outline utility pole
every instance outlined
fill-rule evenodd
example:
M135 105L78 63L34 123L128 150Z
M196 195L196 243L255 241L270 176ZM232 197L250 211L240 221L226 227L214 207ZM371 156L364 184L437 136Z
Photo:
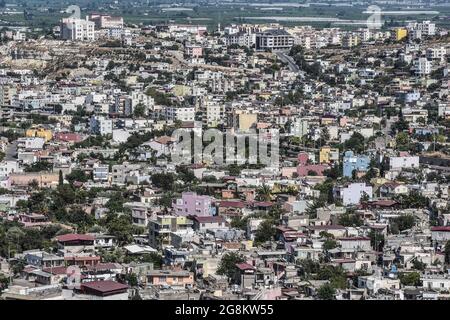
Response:
M12 271L10 267L10 258L11 260L10 251L10 243L8 240L8 257L9 273L9 283L11 286L12 282L12 278L11 271Z
M436 134L437 133L433 132L434 143L433 144L433 152L436 152Z

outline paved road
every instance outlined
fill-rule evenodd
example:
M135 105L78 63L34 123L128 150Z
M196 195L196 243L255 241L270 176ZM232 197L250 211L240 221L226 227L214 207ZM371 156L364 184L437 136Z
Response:
M300 69L299 68L295 62L293 58L284 52L276 52L276 54L282 62L288 63L288 64L290 71L298 73L300 73Z
M17 145L18 143L19 142L15 141L13 142L7 146L5 154L5 160L7 161L11 161L16 160L17 149Z

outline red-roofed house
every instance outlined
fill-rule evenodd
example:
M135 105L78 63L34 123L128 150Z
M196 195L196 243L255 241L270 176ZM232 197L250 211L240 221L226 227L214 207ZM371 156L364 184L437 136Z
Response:
M82 141L82 138L80 134L67 132L58 132L60 133L56 133L54 137L55 140L64 142L75 143Z
M205 231L208 229L223 229L228 228L226 222L226 220L221 216L191 216L190 219L194 221L193 228L195 230L201 231Z
M407 194L409 190L408 191L408 187L404 184L402 184L395 182L387 182L382 185L381 185L379 190L380 194L380 196L384 197L387 196L402 194Z
M450 226L435 226L437 227L432 227L431 230L432 241L439 243L445 243L450 240Z
M85 267L92 266L96 265L100 263L100 257L95 255L72 255L68 256L65 256L64 258L66 265L70 266L72 265L76 265L82 268Z
M95 281L84 283L81 286L80 290L83 295L88 295L89 299L96 300L128 300L128 286L114 281L107 280L103 281Z
M236 270L235 279L236 283L240 285L242 289L243 288L251 288L255 283L256 268L249 264L244 262L245 263L240 263L236 264Z
M241 215L243 210L247 207L247 206L246 202L240 201L233 201L229 200L231 201L220 201L218 204L218 214L221 215Z
M95 238L93 236L84 234L64 234L66 235L57 236L56 238L58 245L59 250L64 252L77 253L87 251L94 251L95 247L94 242Z

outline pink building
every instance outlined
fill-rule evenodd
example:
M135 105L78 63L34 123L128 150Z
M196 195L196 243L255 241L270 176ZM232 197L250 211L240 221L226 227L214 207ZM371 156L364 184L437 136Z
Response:
M186 54L191 57L202 57L203 53L203 48L200 46L188 46L190 45L186 46Z
M213 205L214 198L209 196L198 195L194 192L184 192L181 199L176 199L173 203L173 208L176 214L184 216L190 215L203 216L210 216L215 214L215 208Z
M55 140L65 142L70 142L74 143L82 141L82 138L80 134L68 132L60 132L55 134Z
M343 116L345 117L340 118L339 123L340 126L343 127L347 126L348 121L347 117Z
M309 157L308 153L304 152L300 152L297 157L298 159L297 173L300 177L304 176L308 176L310 171L315 172L318 176L322 176L324 171L329 168L328 165L320 165L308 164Z
M297 168L295 167L283 167L281 171L281 176L283 177L292 178L294 173L297 173Z
M309 158L309 157L308 153L302 152L298 154L298 161L299 165L306 165Z
M303 176L308 176L310 171L315 172L318 176L322 176L324 171L329 168L328 165L322 165L319 164L315 165L299 165L297 168L297 172L298 176L302 177Z

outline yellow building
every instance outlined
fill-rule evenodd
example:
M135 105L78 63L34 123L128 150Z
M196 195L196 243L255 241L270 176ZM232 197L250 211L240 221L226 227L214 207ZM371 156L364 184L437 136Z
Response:
M271 92L261 92L259 95L260 98L264 100L268 100L270 99L272 95Z
M52 138L52 131L48 129L46 129L42 127L33 127L27 130L26 131L26 137L37 137L44 138L46 141L47 142L51 140Z
M399 41L406 37L408 33L407 30L408 29L403 28L399 28L397 29L396 30L396 41Z
M346 48L351 48L357 46L359 43L359 37L356 35L347 35L343 40L343 46Z
M321 163L325 163L338 162L339 160L339 149L335 148L332 148L328 146L325 146L321 148L319 154L319 162Z
M324 125L330 125L335 123L336 122L336 118L332 117L322 117L321 120L321 124Z
M188 229L192 226L193 222L184 216L162 215L150 220L148 224L149 228L149 243L151 247L157 248L164 247L172 244L174 232Z

